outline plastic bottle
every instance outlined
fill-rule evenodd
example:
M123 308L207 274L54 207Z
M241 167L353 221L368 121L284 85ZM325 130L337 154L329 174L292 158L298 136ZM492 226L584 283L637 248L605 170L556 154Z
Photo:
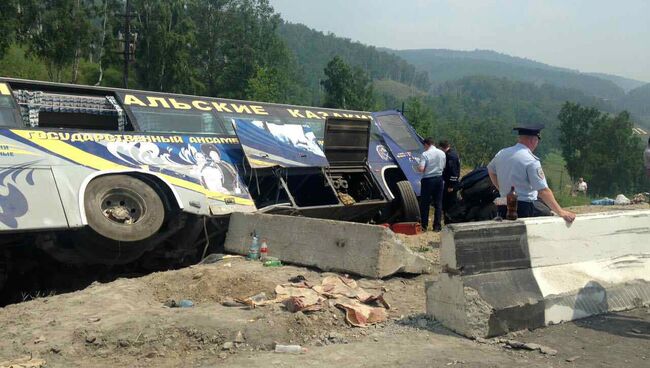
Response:
M507 210L506 219L509 220L517 220L518 217L517 212L517 204L518 196L515 190L515 186L512 186L510 191L507 196Z
M254 231L251 244L249 248L248 259L251 260L258 260L259 258L259 249L260 251L259 239L256 233Z
M276 344L275 348L275 352L278 353L300 353L305 352L308 350L306 348L302 348L300 345L286 345Z
M260 260L263 262L267 260L268 258L268 246L267 241L266 239L262 239L262 243L260 249Z

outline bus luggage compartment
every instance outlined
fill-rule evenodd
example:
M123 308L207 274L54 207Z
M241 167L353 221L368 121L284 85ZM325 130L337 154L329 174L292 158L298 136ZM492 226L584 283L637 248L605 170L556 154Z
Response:
M253 140L239 125L237 130L252 171L249 175L248 187L258 209L265 212L283 214L298 214L303 216L362 222L366 222L375 218L388 203L386 195L376 181L367 164L370 128L370 119L342 118L328 118L325 125L324 152L311 152L309 156L320 157L317 161L310 158L303 160L295 159L300 156L288 150L282 151L276 150L267 154L260 144L259 134ZM260 167L260 159L272 157L276 165L269 167ZM289 159L281 159L281 154L294 156ZM302 166L312 161L315 166ZM252 157L247 154L254 153Z

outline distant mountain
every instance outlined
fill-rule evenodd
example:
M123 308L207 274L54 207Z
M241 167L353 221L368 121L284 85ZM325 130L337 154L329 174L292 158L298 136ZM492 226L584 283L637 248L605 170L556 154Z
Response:
M487 50L463 51L440 49L421 49L417 50L391 50L394 54L401 57L421 70L427 71L432 82L436 84L459 79L467 76L478 75L501 77L519 81L531 82L537 85L548 84L560 87L576 89L593 96L609 100L616 100L622 98L625 94L625 90L612 81L570 69L556 67L527 59L510 56Z
M632 79L604 73L587 73L587 74L603 79L609 80L616 84L623 89L626 93L632 90L642 86L646 84L647 82Z
M650 128L650 83L649 83L632 90L625 96L620 104L622 108L626 109L639 119L643 127Z
M391 80L415 89L428 90L430 85L426 71L420 71L400 57L391 53L379 50L375 47L366 45L336 36L330 33L325 33L311 29L305 25L282 22L279 26L277 32L288 48L294 55L303 75L304 81L314 97L312 103L316 105L320 103L317 98L321 90L320 81L325 78L323 70L329 61L335 56L341 57L346 63L362 69L374 80Z

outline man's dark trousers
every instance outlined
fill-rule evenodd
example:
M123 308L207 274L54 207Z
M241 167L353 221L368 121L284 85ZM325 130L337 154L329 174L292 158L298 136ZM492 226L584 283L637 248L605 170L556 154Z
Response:
M436 177L429 177L421 179L420 211L422 228L426 230L428 226L429 214L429 207L433 204L435 210L434 214L433 229L438 231L441 227L442 202L444 183L441 175Z

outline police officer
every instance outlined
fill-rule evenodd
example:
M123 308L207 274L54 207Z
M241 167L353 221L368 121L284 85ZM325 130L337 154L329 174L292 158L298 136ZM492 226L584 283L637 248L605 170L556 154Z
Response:
M429 208L432 202L435 210L434 214L433 231L441 231L442 200L444 184L442 176L446 161L445 153L434 146L433 138L426 138L424 141L424 151L420 159L418 168L423 174L421 181L421 191L420 202L421 224L423 229L426 230L428 226L429 214Z
M459 156L447 140L443 140L439 142L438 147L445 153L446 159L446 164L443 171L444 189L442 208L445 213L455 204L456 194L455 192L459 184L460 170L461 166Z
M548 185L539 159L532 153L537 147L541 139L540 132L544 127L543 125L513 128L519 135L517 144L499 151L487 167L491 181L499 190L501 196L497 200L499 215L505 218L506 210L506 197L513 185L518 195L518 202L517 207L518 217L522 218L535 216L535 207L533 203L538 197L558 215L568 222L572 222L575 218L575 214L561 208Z

